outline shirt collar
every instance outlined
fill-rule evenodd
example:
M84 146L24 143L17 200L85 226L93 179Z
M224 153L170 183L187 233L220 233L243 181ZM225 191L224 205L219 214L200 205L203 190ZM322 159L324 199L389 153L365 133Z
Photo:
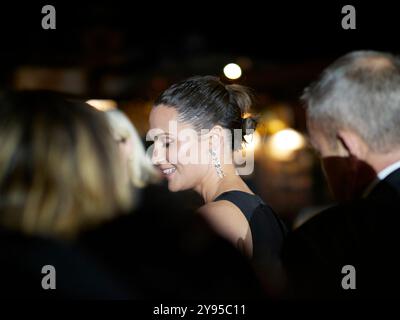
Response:
M375 187L380 181L385 179L388 176L395 171L400 168L400 160L388 166L379 172L373 182L368 186L364 192L362 197L364 198L368 196Z
M398 161L390 165L378 173L378 178L381 180L385 179L385 178L393 172L400 168L400 161Z

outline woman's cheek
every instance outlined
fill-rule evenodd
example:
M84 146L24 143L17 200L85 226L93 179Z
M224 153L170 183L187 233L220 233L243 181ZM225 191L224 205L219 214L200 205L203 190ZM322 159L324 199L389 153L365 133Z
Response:
M178 149L176 144L174 143L175 144L171 144L167 150L167 158L168 162L174 165L176 165L178 162Z

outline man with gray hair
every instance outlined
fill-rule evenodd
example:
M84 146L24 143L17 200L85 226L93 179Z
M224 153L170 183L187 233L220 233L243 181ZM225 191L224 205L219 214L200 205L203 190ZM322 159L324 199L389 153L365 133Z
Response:
M393 296L398 291L400 266L396 256L400 248L397 235L400 217L400 59L390 54L371 51L358 51L349 53L336 61L323 72L318 81L305 90L303 97L306 105L307 123L311 143L320 155L322 164L330 189L340 204L324 211L293 232L288 238L284 246L282 258L287 274L289 296L293 297L326 298L353 298Z

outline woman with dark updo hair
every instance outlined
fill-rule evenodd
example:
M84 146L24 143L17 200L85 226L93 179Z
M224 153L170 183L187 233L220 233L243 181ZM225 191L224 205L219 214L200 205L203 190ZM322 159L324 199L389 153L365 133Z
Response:
M285 233L285 227L270 207L254 194L239 175L233 160L234 151L240 150L248 129L255 129L256 121L250 117L246 117L252 104L252 97L248 88L235 84L225 85L218 78L210 76L196 76L173 85L161 94L155 102L150 117L150 131L148 136L154 141L153 160L168 181L168 189L173 192L190 189L194 190L202 196L204 204L198 211L216 231L229 240L244 254L259 262L266 262L269 258L278 256ZM237 135L238 130L241 134Z

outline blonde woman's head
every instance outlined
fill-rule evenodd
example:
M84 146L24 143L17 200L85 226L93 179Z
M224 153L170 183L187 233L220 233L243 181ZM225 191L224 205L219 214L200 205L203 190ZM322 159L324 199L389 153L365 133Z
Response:
M107 118L111 126L112 132L115 140L119 146L120 152L124 161L123 165L127 173L128 178L133 186L139 188L143 187L150 183L158 181L159 177L158 171L156 171L150 159L146 154L145 149L138 133L129 119L122 111L115 109L106 112Z
M112 217L118 212L128 209L132 203L132 196L128 189L120 185L123 174L120 165L120 156L103 113L83 103L68 101L55 94L42 92L20 92L0 95L0 223L4 226L32 234L61 237L75 236L82 229Z

